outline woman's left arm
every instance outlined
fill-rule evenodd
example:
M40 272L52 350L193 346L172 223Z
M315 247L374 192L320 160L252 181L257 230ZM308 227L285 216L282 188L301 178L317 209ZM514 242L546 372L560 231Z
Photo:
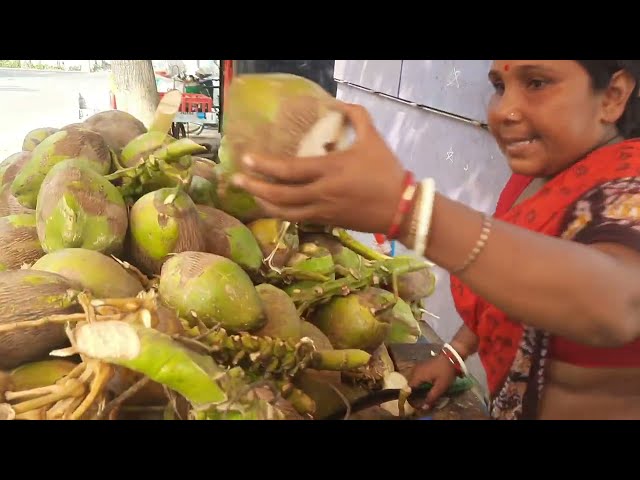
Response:
M640 336L640 254L626 246L608 243L585 245L540 234L494 219L486 245L477 258L459 277L467 285L477 294L503 311L512 318L561 336L594 346L617 346L634 340ZM436 193L431 229L425 254L430 260L449 271L459 268L466 259L479 238L482 225L482 216L477 211ZM408 225L404 223L401 241L407 242Z
M588 246L539 234L495 220L486 246L473 264L459 276L475 292L516 320L588 345L601 346L616 346L627 343L640 336L640 255L625 247ZM403 188L404 168L376 130L366 110L360 106L343 104L341 108L354 126L357 138L349 150L315 158L279 158L257 155L243 159L245 173L235 176L234 182L257 197L268 215L295 221L310 221L340 226L362 232L386 232L392 223ZM450 271L458 268L467 258L480 236L483 218L479 212L437 193L435 198L432 222L425 255L433 262ZM414 247L407 238L406 221L400 239L409 249Z

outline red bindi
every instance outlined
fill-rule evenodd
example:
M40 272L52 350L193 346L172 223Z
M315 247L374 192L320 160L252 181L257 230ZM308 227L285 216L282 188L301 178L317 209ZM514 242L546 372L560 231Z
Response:
M510 66L508 64L504 66L504 70L507 71L509 71Z

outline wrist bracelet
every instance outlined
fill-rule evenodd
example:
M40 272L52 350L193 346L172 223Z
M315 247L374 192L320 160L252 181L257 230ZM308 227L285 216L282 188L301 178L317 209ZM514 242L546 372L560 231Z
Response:
M386 236L388 240L396 239L399 233L405 215L410 211L412 203L416 190L416 183L412 172L408 171L405 174L403 182L403 191L392 223Z
M442 352L454 366L460 377L468 376L468 370L466 365L463 359L453 347L449 344L445 343L442 349Z
M476 259L479 254L484 248L486 245L492 225L492 217L483 214L483 221L482 228L480 236L475 245L473 249L462 266L457 269L451 271L451 274L456 275L460 274L468 268Z
M427 178L421 181L421 193L416 211L417 219L416 233L414 251L419 257L424 257L427 241L427 237L430 230L433 211L435 192L435 180L432 178Z

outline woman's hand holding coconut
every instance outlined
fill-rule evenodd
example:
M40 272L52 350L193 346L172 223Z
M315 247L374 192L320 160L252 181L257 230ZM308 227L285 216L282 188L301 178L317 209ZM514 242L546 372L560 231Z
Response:
M330 152L325 156L302 157L293 159L248 152L242 160L243 172L234 176L233 183L255 195L267 215L294 221L307 221L322 224L328 224L365 232L386 232L393 221L398 202L403 190L404 168L376 129L367 111L362 106L338 102L337 106L351 123L356 135L355 140L347 150Z

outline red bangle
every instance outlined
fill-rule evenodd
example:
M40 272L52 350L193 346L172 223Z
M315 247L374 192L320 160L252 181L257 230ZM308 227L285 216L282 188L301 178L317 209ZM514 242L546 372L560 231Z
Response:
M410 211L412 202L416 189L416 184L414 176L412 172L408 171L405 174L403 182L403 190L394 219L387 234L387 239L394 239L398 236L404 216Z

